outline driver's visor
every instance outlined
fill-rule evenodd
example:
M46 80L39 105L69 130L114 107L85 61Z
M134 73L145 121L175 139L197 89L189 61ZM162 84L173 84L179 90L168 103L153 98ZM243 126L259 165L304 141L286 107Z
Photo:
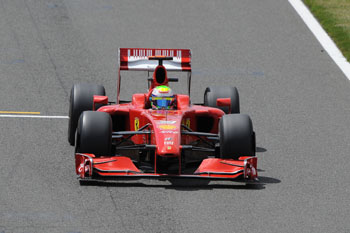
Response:
M176 99L173 97L150 97L150 100L152 104L152 108L153 107L157 109L170 109L172 107L174 99Z

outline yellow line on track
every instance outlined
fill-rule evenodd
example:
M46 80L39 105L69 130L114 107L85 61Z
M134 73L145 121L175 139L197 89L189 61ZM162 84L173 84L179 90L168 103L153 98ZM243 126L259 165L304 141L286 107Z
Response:
M0 111L0 114L29 114L38 115L42 113L39 112L26 112L12 111Z

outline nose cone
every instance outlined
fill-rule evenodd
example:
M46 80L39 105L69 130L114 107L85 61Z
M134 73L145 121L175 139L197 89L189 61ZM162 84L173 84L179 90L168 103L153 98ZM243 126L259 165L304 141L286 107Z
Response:
M161 156L179 156L181 152L180 153L181 133L181 115L175 110L173 111L162 110L153 112L158 114L157 117L154 116L153 124L155 140L157 148L156 153ZM171 112L171 114L168 113Z
M161 156L179 156L180 154L180 143L179 132L173 131L171 132L173 133L167 133L159 134L159 135L156 140L157 142L157 149L156 153Z

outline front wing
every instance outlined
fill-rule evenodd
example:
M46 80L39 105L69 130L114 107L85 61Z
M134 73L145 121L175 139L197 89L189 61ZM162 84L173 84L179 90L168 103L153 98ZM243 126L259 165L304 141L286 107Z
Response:
M228 159L210 158L204 159L197 169L193 174L167 174L154 172L152 173L145 173L136 167L135 165L129 157L120 156L116 156L104 158L96 158L93 154L81 153L75 153L76 169L76 173L80 179L85 180L92 179L96 180L101 179L101 180L112 179L134 179L149 178L160 179L183 178L193 178L217 180L240 180L248 182L256 181L258 180L257 167L257 158L245 156L239 158L239 160Z

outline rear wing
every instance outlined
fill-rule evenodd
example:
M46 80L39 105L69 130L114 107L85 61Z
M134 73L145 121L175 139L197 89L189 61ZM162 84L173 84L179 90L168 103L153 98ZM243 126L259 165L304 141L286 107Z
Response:
M164 60L163 65L167 71L191 71L191 49L169 49L135 48L119 48L119 70L129 70L150 71L154 71L158 64L157 60L149 60L149 57L156 57L160 56L165 57L171 57L173 60Z
M122 71L132 70L137 71L154 71L159 64L160 64L158 60L161 59L162 64L167 71L178 71L187 72L188 91L188 95L190 95L191 77L191 49L168 49L146 48L119 48L118 55L118 62L119 66L118 73L117 101L119 105L120 99L121 70Z

